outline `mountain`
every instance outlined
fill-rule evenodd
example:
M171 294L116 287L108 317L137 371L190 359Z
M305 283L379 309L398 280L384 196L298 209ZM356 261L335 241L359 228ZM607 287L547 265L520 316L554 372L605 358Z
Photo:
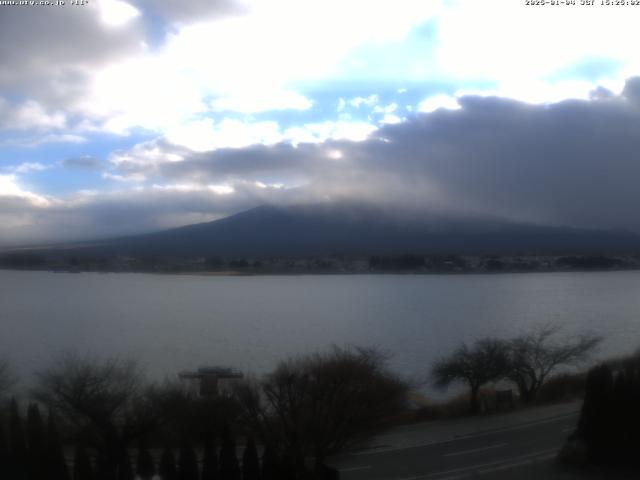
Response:
M367 255L416 254L551 254L640 251L640 236L630 232L603 230L593 230L519 223L493 218L455 214L413 213L386 210L360 205L343 206L320 204L316 205L282 207L274 206L262 206L216 221L198 224L147 234L114 239L96 243L83 243L58 249L62 253L84 255L120 255L140 257L193 257L222 256L226 257L307 256L338 254L363 256Z

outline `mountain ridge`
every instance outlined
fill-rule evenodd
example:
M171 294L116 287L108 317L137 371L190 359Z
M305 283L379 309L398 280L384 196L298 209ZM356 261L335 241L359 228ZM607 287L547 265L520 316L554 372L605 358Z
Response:
M214 221L189 225L161 231L94 242L86 242L58 246L55 250L84 255L151 257L276 257L291 257L337 255L361 256L411 254L431 255L438 254L563 254L640 251L640 235L623 231L587 229L562 226L549 226L471 215L382 210L371 206L355 205L309 204L311 205L281 206L263 205Z

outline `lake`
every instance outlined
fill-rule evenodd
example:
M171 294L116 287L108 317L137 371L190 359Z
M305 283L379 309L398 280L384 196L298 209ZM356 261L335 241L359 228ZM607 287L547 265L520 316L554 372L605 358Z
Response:
M269 370L282 358L339 344L376 345L394 354L390 364L396 371L417 379L424 379L434 359L448 353L460 343L488 335L508 337L542 322L560 322L568 335L592 331L606 336L598 357L632 352L640 346L640 272L499 274L493 275L320 275L298 276L208 276L0 271L0 357L7 357L28 384L32 372L47 365L53 353L70 349L102 356L137 357L153 376L175 375L178 371L204 365L226 365L259 375Z

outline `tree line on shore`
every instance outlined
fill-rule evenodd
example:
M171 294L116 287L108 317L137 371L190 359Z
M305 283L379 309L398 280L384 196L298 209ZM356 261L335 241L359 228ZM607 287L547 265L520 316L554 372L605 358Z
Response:
M375 348L334 348L328 351L284 360L268 376L240 380L231 391L204 397L177 381L149 382L136 362L119 359L96 359L68 353L57 356L47 368L37 373L25 415L15 399L0 409L0 471L12 472L9 478L20 480L130 480L136 475L143 480L158 475L164 480L339 479L338 472L326 465L328 457L357 446L386 420L407 410L410 384L388 369L388 357ZM583 362L601 340L598 336L586 335L559 341L557 327L545 326L507 341L488 337L460 347L434 364L431 373L434 384L443 388L458 380L469 385L471 412L480 413L478 390L486 383L506 378L517 387L522 401L533 402L541 387L559 367ZM0 396L10 392L12 381L8 363L0 361ZM240 456L236 453L236 436L244 446ZM41 410L47 411L47 423L42 420Z

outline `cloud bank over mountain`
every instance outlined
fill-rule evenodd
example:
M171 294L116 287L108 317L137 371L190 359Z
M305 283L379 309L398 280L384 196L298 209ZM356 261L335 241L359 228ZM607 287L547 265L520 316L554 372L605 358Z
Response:
M20 227L20 219L35 218L43 236L48 229L69 231L81 224L83 232L103 235L171 226L222 217L263 203L310 203L329 200L340 202L364 202L385 207L464 211L494 215L514 220L597 228L640 229L636 208L640 200L637 184L640 174L640 130L639 79L630 79L621 95L598 95L590 100L570 100L548 105L533 105L498 97L469 96L458 99L459 109L419 113L398 124L383 126L363 141L332 140L318 143L260 145L198 153L157 139L111 155L104 172L124 180L145 181L149 186L110 192L82 192L70 198L41 197L15 188L12 195L3 195L1 205L6 224ZM65 163L78 166L95 165L90 159L70 159ZM4 182L11 184L12 175L3 175Z
M210 1L97 0L84 7L0 7L0 222L0 243L51 241L135 233L219 218L265 203L361 202L386 208L487 214L520 221L594 228L640 229L634 207L638 202L640 94L640 61L636 51L640 9L528 9L509 0L480 4L469 0L425 2L299 1L218 0ZM544 23L545 36L536 35Z

